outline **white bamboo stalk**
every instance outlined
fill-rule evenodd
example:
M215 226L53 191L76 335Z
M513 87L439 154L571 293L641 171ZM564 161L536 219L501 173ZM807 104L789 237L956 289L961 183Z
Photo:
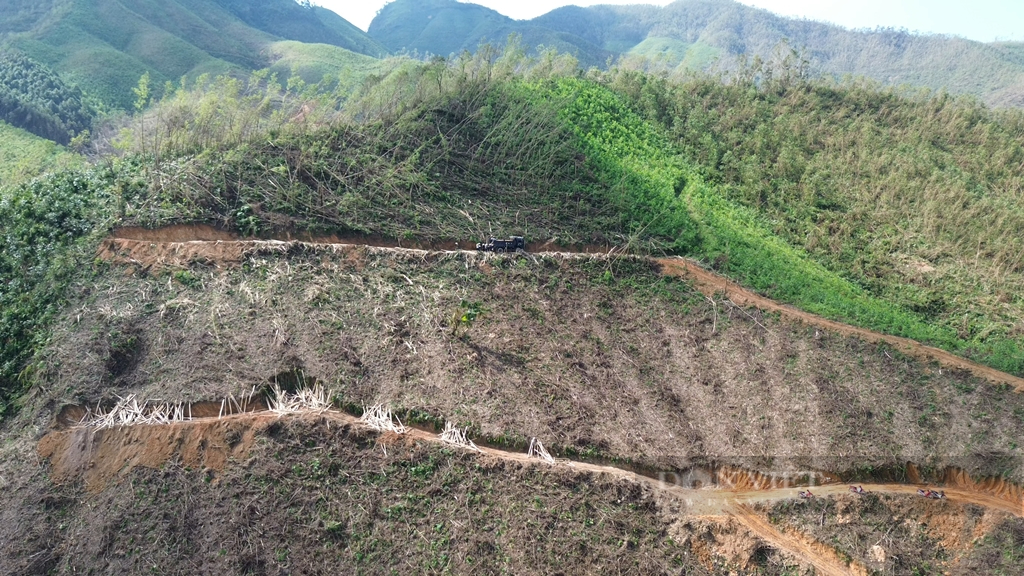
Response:
M463 448L480 452L480 449L468 438L466 433L468 429L464 430L460 429L449 421L440 435L439 438L442 442L456 447Z
M554 459L544 447L539 439L533 438L531 441L528 451L528 457L541 459L550 464L554 464Z

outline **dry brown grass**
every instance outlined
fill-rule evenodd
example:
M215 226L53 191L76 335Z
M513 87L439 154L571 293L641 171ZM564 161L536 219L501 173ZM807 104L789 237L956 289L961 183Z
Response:
M412 410L471 424L486 438L512 434L545 439L545 447L624 456L660 468L685 468L696 462L717 462L752 469L845 471L858 466L884 467L913 462L932 467L959 466L976 475L1001 474L1023 481L1019 439L1024 436L1024 401L1020 396L900 355L891 349L781 321L770 315L709 299L639 260L591 258L480 258L473 255L367 251L359 255L325 253L256 257L231 270L191 268L195 281L188 287L167 273L125 275L121 269L105 277L57 328L40 392L73 402L94 404L110 392L189 401L241 393L294 369L331 386L347 403L369 405L388 397L393 409ZM108 332L129 329L138 335L140 355L130 371L110 376L101 353ZM484 311L464 336L451 338L446 321L462 301L479 302ZM57 382L77 382L72 398L65 397ZM186 300L193 303L185 307L160 306Z

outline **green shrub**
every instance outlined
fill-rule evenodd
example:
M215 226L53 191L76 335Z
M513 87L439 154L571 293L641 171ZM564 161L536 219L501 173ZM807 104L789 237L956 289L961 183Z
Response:
M0 199L0 414L6 413L14 396L25 386L25 366L36 350L46 342L49 324L66 302L65 289L71 280L80 274L84 263L90 262L93 244L89 239L98 231L98 224L108 217L105 211L112 174L89 171L65 171L4 192Z

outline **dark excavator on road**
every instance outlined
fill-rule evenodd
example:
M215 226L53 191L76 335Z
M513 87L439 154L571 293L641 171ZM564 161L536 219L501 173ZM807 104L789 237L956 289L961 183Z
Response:
M523 236L512 236L508 239L501 239L490 237L487 243L476 243L476 249L480 251L488 251L500 253L510 252L514 252L525 249L527 247Z

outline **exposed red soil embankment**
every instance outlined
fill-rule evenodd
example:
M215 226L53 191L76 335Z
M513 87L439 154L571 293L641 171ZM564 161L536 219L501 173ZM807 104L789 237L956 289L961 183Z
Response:
M247 412L217 416L220 402L195 403L194 419L164 424L127 426L100 429L84 426L68 426L68 420L82 408L66 408L61 411L54 429L41 440L38 447L39 455L50 460L55 481L61 482L83 477L89 490L99 491L137 466L157 468L177 456L188 466L222 470L230 458L245 458L256 434L282 415L254 406ZM756 502L796 498L799 488L808 485L799 478L724 467L702 472L706 481L697 486L678 480L682 477L674 472L657 475L639 473L614 466L560 459L555 464L575 470L622 477L675 495L708 512L738 502ZM1024 489L1001 479L975 480L962 470L950 469L943 476L948 499L998 509L1024 517ZM303 413L297 417L321 419L325 425L366 426L359 419L345 412L331 411ZM844 493L848 487L835 476L820 474L811 481L815 493L823 496ZM914 494L922 484L878 483L862 485L869 491L889 493ZM482 446L480 454L510 461L537 463L525 454ZM403 437L410 441L439 442L439 436L426 430L410 429ZM211 414L201 418L198 413Z
M51 477L57 484L82 479L88 492L96 493L140 466L157 469L173 459L179 459L186 468L222 470L230 459L242 459L247 455L257 435L272 419L265 414L261 416L249 415L243 417L213 418L161 425L146 425L101 429L83 427L51 432L41 439L37 449L40 456L49 459L51 464Z

